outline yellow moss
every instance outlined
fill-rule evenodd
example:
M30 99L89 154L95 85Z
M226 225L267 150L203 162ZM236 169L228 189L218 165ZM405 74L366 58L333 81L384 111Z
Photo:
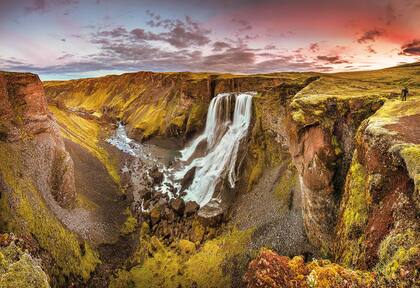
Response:
M178 247L182 255L183 254L190 254L196 250L196 246L193 242L183 239L181 239L178 243Z
M48 277L37 262L28 254L23 251L12 243L8 247L0 248L1 261L0 278L0 287L5 288L15 288L19 287L32 288L46 288L50 287L48 283Z
M192 224L192 231L191 240L194 242L200 243L203 239L205 232L205 228L198 220L194 220Z
M372 200L367 188L368 182L371 176L368 176L364 168L357 160L357 150L353 156L353 160L346 179L345 192L341 206L342 212L339 221L337 233L340 241L337 243L339 248L338 260L345 265L350 266L357 264L359 260L363 258L364 252L364 238L363 231L367 222L368 210Z
M73 233L67 230L55 217L46 205L42 196L36 189L31 179L26 176L18 176L20 164L19 156L6 144L0 144L0 158L7 161L1 163L9 163L9 165L0 165L0 174L7 186L11 188L11 193L3 193L1 200L0 218L6 223L6 230L18 233L30 233L34 236L41 247L49 252L59 268L59 271L53 271L56 275L60 277L72 274L79 275L85 279L89 278L91 272L95 269L96 265L100 262L97 253L91 249L87 243L83 243L81 246L77 236Z
M348 197L344 206L343 221L345 232L348 235L352 230L356 229L360 229L366 224L368 208L371 202L371 199L366 188L367 180L367 175L364 167L354 158L351 165L346 186L348 187Z
M403 268L408 262L414 261L420 257L420 244L417 242L420 236L418 232L410 228L400 233L391 232L381 243L378 254L379 260L376 270L386 277L384 278L391 280L399 277L400 268Z
M420 201L420 145L407 145L401 150L401 154L405 162L408 172L410 176L413 180L415 185L415 194L413 198L418 200L416 201ZM420 203L416 204L420 205Z
M298 175L296 170L293 165L289 165L289 168L282 174L280 179L275 188L274 187L274 192L277 197L281 201L282 205L280 208L280 212L284 211L287 207L289 203L290 195L297 182L298 178Z
M337 139L335 135L333 135L332 140L332 142L334 149L335 154L338 156L343 153L342 152L342 151Z
M375 281L375 278L373 273L363 271L347 269L339 265L325 261L315 261L308 265L312 270L307 277L307 282L310 287L335 288L333 287L372 287Z
M115 159L112 159L105 149L100 145L100 136L101 126L93 120L88 120L73 113L68 113L60 110L54 106L49 106L50 111L52 111L60 127L60 131L62 136L80 145L95 157L101 161L106 168L109 174L116 183L120 182L117 166Z
M303 124L305 123L305 116L304 112L300 109L299 110L292 112L292 119L296 122Z
M198 287L231 287L231 282L230 273L232 273L234 267L229 265L234 259L238 260L248 249L247 245L249 243L252 231L233 231L223 235L215 239L207 241L200 250L191 249L194 244L188 241L182 240L178 243L184 246L188 246L188 253L183 252L177 253L176 250L166 247L155 237L143 237L141 241L148 241L143 246L148 246L149 252L153 255L147 257L142 264L136 266L129 271L119 271L116 278L112 279L110 286L111 288L122 287L160 287L164 288L181 287L190 287L194 285Z
M188 132L194 130L195 127L204 127L205 123L204 124L205 119L205 115L207 111L208 104L207 104L203 102L198 102L197 104L195 101L191 108L187 122L186 131Z
M134 217L129 209L127 209L126 214L127 217L122 227L121 228L121 232L123 235L127 235L133 233L135 230L137 226L137 218Z

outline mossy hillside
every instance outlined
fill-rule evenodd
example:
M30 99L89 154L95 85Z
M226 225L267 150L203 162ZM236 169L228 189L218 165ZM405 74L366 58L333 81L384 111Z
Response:
M341 114L345 113L347 108L361 108L365 109L370 106L377 109L384 100L397 97L399 96L403 87L408 87L410 91L410 95L420 95L420 65L416 63L411 65L395 67L381 70L343 73L329 74L325 74L300 91L295 97L291 105L292 111L292 116L294 120L304 126L319 123L326 127L331 126L330 120L331 114L331 104ZM351 105L342 105L347 102Z
M353 267L364 265L359 261L363 261L364 247L363 243L364 239L363 233L367 223L370 204L372 200L367 186L369 181L369 177L364 168L357 160L357 152L356 152L347 176L344 195L341 204L339 222L337 227L339 243L339 249L336 253L337 260L347 266Z
M60 127L60 134L65 138L70 140L75 143L79 144L95 157L101 161L114 181L119 184L120 179L116 162L101 145L101 133L102 129L100 125L93 120L89 120L72 113L63 111L54 106L49 106L50 111L53 113Z
M248 157L245 169L244 177L247 184L246 188L248 192L257 182L261 176L265 168L276 166L288 159L288 152L284 142L281 119L282 115L281 108L279 102L278 95L270 94L263 95L259 94L253 97L253 125L250 134L250 141L248 145Z
M387 101L384 106L375 113L369 120L367 129L370 133L379 139L382 138L387 138L392 142L389 148L390 152L399 154L405 164L408 173L415 185L415 194L413 198L415 199L417 207L420 208L420 194L419 190L420 184L420 145L418 141L413 141L410 136L410 133L416 133L417 124L420 114L420 94L413 96L406 101L392 100L394 101ZM414 119L409 123L403 121L409 119Z
M66 81L53 81L44 83L47 96L52 103L62 103L69 108L86 110L98 116L111 116L112 118L124 120L132 130L134 136L144 139L159 134L165 136L178 136L187 130L191 131L201 128L195 123L194 118L204 119L206 109L199 109L195 106L203 106L210 102L211 94L209 89L210 73L162 73L140 72L138 73L128 73L118 76L109 76L97 78ZM190 118L188 128L187 123Z
M401 274L409 271L413 265L412 263L418 260L420 256L420 244L418 240L420 236L419 232L412 229L407 229L404 231L397 232L395 231L391 232L381 243L379 251L379 262L376 268L377 273L381 275L384 279L384 280L389 282L395 280L401 280ZM410 275L409 279L414 279L419 277L419 272L414 269L414 275Z
M87 280L99 261L97 253L85 242L81 242L75 234L67 230L48 208L41 194L33 184L33 180L29 178L22 173L22 163L18 152L8 144L4 143L0 145L0 155L1 163L6 163L0 166L1 179L7 189L2 195L1 202L0 218L2 222L3 230L10 231L20 235L26 235L31 234L39 244L41 248L46 250L50 254L54 261L55 265L51 273L55 275L58 281L64 281L65 276L75 275L83 279Z
M234 272L236 263L245 267L246 263L245 253L248 253L248 245L251 235L251 231L235 231L229 232L212 240L208 240L201 248L197 249L195 243L185 240L181 240L176 244L170 247L165 246L157 237L147 235L147 227L143 227L141 240L139 249L134 259L139 264L127 271L119 271L117 275L111 282L110 287L192 287L195 285L198 287L231 287L232 283L232 273Z
M42 269L39 262L26 252L23 251L12 242L6 247L0 247L0 287L5 288L15 288L19 287L34 288L49 288L48 277Z

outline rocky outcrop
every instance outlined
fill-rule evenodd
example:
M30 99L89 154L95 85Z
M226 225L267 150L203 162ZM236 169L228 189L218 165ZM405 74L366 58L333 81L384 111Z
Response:
M407 67L397 67L374 72L344 73L331 76L323 76L306 87L296 95L288 108L289 118L286 122L288 134L289 148L294 163L300 175L303 193L303 203L305 226L310 239L317 247L322 247L324 252L331 253L333 240L335 236L334 226L337 220L339 207L345 184L346 176L350 166L355 148L355 138L356 132L363 120L368 118L380 108L387 99L394 98L400 87L395 87L392 82L402 78L409 79L418 79L418 64ZM413 93L417 89L413 86Z
M55 275L54 281L61 283L68 276L87 279L98 261L97 257L87 244L79 241L78 237L66 229L55 214L74 206L76 193L74 179L73 162L66 150L53 118L48 112L42 84L36 75L25 73L16 73L0 72L0 125L1 129L0 150L0 190L1 196L0 223L3 231L10 231L37 242L41 251L44 251L43 266L50 275Z
M263 249L255 259L250 262L248 269L243 278L247 288L266 287L281 287L288 288L297 287L301 288L320 287L375 287L375 278L373 273L351 270L333 263L327 260L313 261L309 263L305 263L303 257L297 256L292 259L284 256L280 256L271 250Z
M30 74L12 73L2 72L0 75L0 128L1 140L5 145L14 146L18 146L26 142L33 144L36 148L31 151L23 151L25 160L29 164L34 164L34 168L38 166L39 170L33 172L46 175L45 179L41 180L40 174L38 181L46 181L39 184L49 188L49 192L62 207L70 207L74 205L75 197L75 192L73 162L66 150L57 129L56 124L49 113L44 95L42 84L36 75ZM42 167L31 162L39 161L42 156L44 162Z
M419 198L420 148L420 131L418 125L420 118L420 99L415 98L406 102L396 101L389 101L369 119L363 122L356 135L356 150L346 182L337 230L337 245L336 258L345 264L354 267L374 269L381 274L386 285L414 285L413 280L419 268L418 259L420 255L420 229L418 219L420 204Z
M12 234L0 234L0 287L11 288L17 287L38 288L49 288L50 286L48 281L48 277L41 267L39 261L28 252L28 244L22 239L18 238Z

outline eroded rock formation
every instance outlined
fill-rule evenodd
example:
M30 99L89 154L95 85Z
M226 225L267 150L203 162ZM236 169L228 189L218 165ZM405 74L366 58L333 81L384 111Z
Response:
M59 213L74 206L75 200L75 189L73 163L66 150L52 115L48 111L41 81L36 75L27 73L16 73L0 72L0 125L1 129L0 152L0 182L1 204L0 217L2 231L11 231L36 243L37 249L34 253L41 257L44 263L43 267L51 275L55 275L53 283L59 283L66 277L74 276L87 279L98 261L96 256L87 243L80 242L78 236L66 229L57 217Z

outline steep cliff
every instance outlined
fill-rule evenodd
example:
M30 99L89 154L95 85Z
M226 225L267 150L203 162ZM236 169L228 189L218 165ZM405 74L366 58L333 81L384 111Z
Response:
M396 98L402 86L408 85L415 96L419 88L418 64L405 67L400 67L368 72L343 73L322 76L319 80L313 82L296 95L288 108L289 112L289 118L286 124L289 128L288 137L290 144L290 152L302 180L304 216L307 233L312 242L323 249L325 253L330 253L332 249L331 244L335 234L334 229L338 214L338 210L344 189L346 176L351 163L355 146L355 138L356 132L363 120L368 118L383 105L386 100Z
M352 267L374 269L383 276L382 280L388 285L414 285L413 281L418 273L420 252L418 212L420 207L419 197L420 147L420 131L418 125L420 118L420 99L417 97L405 102L396 100L388 102L371 117L364 122L359 129L356 136L356 148L346 182L338 225L337 259Z
M0 150L0 180L1 202L0 218L2 231L10 231L34 240L39 246L39 252L44 261L44 268L59 281L70 275L87 279L98 261L96 256L87 243L81 242L75 234L68 231L54 213L74 207L76 194L74 178L73 162L65 148L54 119L48 111L41 81L35 74L0 72L0 125L1 129Z
M262 91L292 80L305 77L298 73L285 73L247 76L224 74L194 73L185 72L181 73L165 73L139 72L137 73L128 73L118 76L114 76L66 81L50 81L44 82L45 92L50 102L61 108L66 107L73 111L87 112L91 116L114 121L118 119L122 120L128 124L130 136L134 137L139 140L144 140L156 135L171 137L185 137L203 128L208 104L215 94L224 92L245 91Z

